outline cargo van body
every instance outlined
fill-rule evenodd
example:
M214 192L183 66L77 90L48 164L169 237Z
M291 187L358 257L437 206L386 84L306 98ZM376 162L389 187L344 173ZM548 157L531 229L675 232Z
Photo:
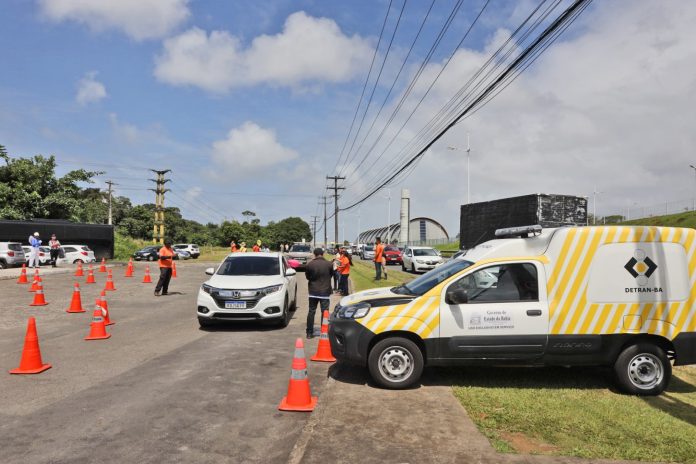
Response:
M671 374L671 365L696 364L696 230L682 228L604 226L547 229L527 238L501 238L484 243L400 288L367 290L343 298L331 316L330 339L334 356L345 361L368 366L375 381L388 388L404 388L417 380L422 365L503 364L614 366L620 386L627 392L639 394L657 394L665 388Z

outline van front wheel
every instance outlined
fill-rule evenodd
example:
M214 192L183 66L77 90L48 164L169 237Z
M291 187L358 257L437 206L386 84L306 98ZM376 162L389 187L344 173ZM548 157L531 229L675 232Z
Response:
M664 350L652 343L637 343L626 348L618 357L613 368L619 385L624 392L642 396L652 396L660 394L668 385L672 374L672 366Z
M368 359L368 367L372 378L380 387L391 389L404 389L409 387L419 380L422 373L424 364L422 352L416 344L408 339L400 337L392 337L380 341L371 349Z

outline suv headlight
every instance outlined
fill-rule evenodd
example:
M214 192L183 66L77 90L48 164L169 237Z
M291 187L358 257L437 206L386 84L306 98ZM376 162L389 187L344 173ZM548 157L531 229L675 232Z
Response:
M202 284L201 289L206 293L211 294L212 292L212 291L216 290L216 288L206 284Z
M362 302L351 305L345 306L339 306L336 311L337 318L348 319L358 319L364 317L368 314L371 307L369 303L365 302Z
M264 296L280 291L284 285L280 284L282 285L278 285L266 287L259 290L259 293L263 296Z

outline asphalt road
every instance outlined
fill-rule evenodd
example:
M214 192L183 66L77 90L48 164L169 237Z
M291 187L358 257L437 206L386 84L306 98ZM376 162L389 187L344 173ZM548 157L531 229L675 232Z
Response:
M191 262L178 264L178 278L172 280L169 297L153 297L154 284L141 284L144 264L136 264L136 278L122 278L124 268L114 268L116 292L108 292L109 313L116 324L107 328L112 335L109 340L86 341L94 300L103 287L106 274L97 274L97 285L84 285L85 278L79 278L85 314L69 314L64 311L69 306L74 278L70 273L44 276L44 289L49 306L29 307L33 295L12 280L0 280L0 384L0 441L3 445L0 460L5 463L170 462L216 463L221 462L286 462L310 414L277 411L277 405L286 393L295 339L303 335L306 312L306 285L303 273L298 273L299 307L288 328L279 329L253 324L235 325L207 331L199 329L195 314L195 300L199 285L206 277L202 270L211 264ZM38 375L10 375L6 371L18 367L28 319L35 315L43 360L54 367ZM311 363L309 369L313 395L320 394L326 382L328 365ZM307 359L316 350L317 338L306 344Z

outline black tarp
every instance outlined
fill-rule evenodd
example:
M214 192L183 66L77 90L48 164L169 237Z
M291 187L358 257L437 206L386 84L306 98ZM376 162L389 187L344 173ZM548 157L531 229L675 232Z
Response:
M95 257L109 259L113 258L114 250L114 227L110 225L75 223L69 221L37 219L24 221L6 220L0 220L0 241L16 241L28 246L28 237L35 232L39 232L44 245L48 245L51 234L56 234L58 240L64 245L72 244L89 246L95 253Z

